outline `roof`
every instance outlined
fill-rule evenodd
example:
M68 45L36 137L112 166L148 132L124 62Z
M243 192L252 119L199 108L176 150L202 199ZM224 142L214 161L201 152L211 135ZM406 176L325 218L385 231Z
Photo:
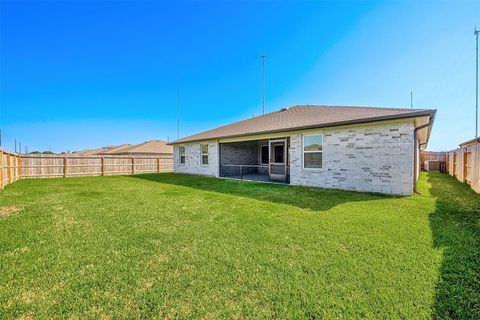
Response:
M331 127L333 126L371 122L391 119L410 118L425 116L434 117L436 110L428 109L413 109L391 108L340 106L322 106L300 105L248 119L182 138L171 143L176 144L188 142L245 136L294 130L313 128Z
M160 140L151 140L140 144L134 145L127 147L115 152L115 154L173 154L173 146L169 145L164 141Z
M102 147L94 149L89 149L76 152L73 153L73 155L86 156L97 155L102 154L106 152L112 148L114 146L105 146L107 147Z
M115 154L122 151L127 148L128 148L133 145L131 144L123 144L111 148L104 152L104 154Z

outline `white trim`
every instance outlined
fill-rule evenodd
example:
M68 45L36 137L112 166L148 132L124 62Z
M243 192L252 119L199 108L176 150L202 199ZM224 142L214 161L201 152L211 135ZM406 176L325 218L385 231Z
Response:
M324 139L324 134L322 133L313 133L311 134L302 134L301 137L301 156L302 170L313 171L323 171L324 167L324 156L323 151ZM319 136L321 137L322 149L321 151L305 151L304 148L304 138L310 136ZM321 168L307 168L304 163L305 153L321 153L322 157L322 161Z
M178 147L178 164L181 165L186 165L186 149L185 145L181 145L179 146ZM183 147L183 152L184 162L181 161L181 157L182 157L181 151L180 151Z
M208 144L202 143L204 144L199 144L200 148L200 165L204 166L208 166L210 162L209 151L209 144L207 143ZM207 146L207 154L203 153L202 146ZM207 163L203 163L203 158L206 154L207 158Z

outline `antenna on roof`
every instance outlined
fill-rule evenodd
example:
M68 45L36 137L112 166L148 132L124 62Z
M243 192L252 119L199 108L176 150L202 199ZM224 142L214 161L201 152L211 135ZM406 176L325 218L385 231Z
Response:
M410 95L410 99L411 109L413 109L413 91L411 91Z
M261 54L262 68L262 115L266 114L265 113L265 74L264 70L266 54Z

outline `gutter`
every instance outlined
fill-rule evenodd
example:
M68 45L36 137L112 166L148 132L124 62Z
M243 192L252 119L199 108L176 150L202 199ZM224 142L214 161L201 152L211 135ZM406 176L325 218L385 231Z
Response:
M434 116L430 116L429 121L429 122L414 129L414 161L413 182L413 193L416 194L420 194L417 190L417 176L416 178L417 172L417 134L419 130L426 128L432 125L434 120ZM427 144L427 142L422 143L418 144L418 149L420 153L420 147ZM430 135L430 131L427 137L427 141Z

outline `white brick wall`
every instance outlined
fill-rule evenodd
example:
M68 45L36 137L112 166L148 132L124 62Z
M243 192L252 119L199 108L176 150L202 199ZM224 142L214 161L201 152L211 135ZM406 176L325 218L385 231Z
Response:
M200 144L197 143L185 144L185 164L180 164L179 153L179 146L177 145L174 146L174 172L179 173L183 173L205 175L219 177L219 168L218 161L219 157L218 150L218 142L208 142L209 149L209 161L208 165L203 165L201 162L201 149Z
M377 192L399 195L411 195L413 188L413 129L413 123L407 122L394 124L374 124L355 127L319 130L323 135L323 170L310 170L302 168L302 134L290 135L290 180L292 185L302 185L351 190Z
M290 135L290 184L295 185L302 185L360 191L375 192L398 195L411 195L413 190L413 159L414 153L413 122L407 120L402 123L382 123L339 128L319 129L318 133L323 134L323 168L319 170L303 169L302 133ZM179 146L174 146L174 172L214 176L219 177L219 142L209 142L209 165L201 165L200 143L185 144L186 156L186 164L179 164Z

